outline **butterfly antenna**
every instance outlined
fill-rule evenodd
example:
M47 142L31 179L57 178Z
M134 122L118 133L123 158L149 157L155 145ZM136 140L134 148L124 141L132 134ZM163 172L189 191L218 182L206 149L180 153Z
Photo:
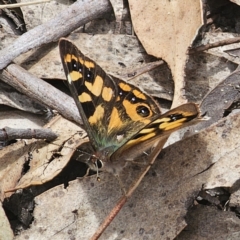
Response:
M97 160L95 163L96 168L97 180L98 181L100 181L99 173L98 169Z

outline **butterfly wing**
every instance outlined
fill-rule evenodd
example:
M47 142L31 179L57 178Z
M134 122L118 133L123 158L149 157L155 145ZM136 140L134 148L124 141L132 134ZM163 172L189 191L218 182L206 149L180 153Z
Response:
M99 127L100 122L106 121L106 113L103 112L106 107L106 103L108 103L109 110L113 108L112 104L115 100L116 96L116 87L114 82L110 80L104 71L100 68L91 60L85 56L78 50L76 46L69 41L62 38L59 43L60 53L62 62L64 69L68 82L69 88L74 99L87 132L90 139L95 149L99 148L99 141L101 141L101 136L106 135L106 129L104 125L100 128ZM107 79L107 81L103 80Z
M65 73L67 77L70 90L75 101L87 132L95 150L100 151L104 149L108 149L110 155L122 146L136 134L142 128L153 121L160 112L159 107L152 98L145 94L138 88L121 80L106 74L104 70L92 60L81 53L76 46L66 39L61 39L59 43L60 53Z
M145 150L149 148L153 145L156 140L159 140L168 136L173 132L179 129L195 124L200 121L205 120L201 116L199 108L195 103L188 103L180 106L176 108L172 109L164 114L157 116L156 115L156 119L142 129L131 138L125 145L120 148L113 154L112 159L116 159L123 158L129 160L135 157L140 154Z

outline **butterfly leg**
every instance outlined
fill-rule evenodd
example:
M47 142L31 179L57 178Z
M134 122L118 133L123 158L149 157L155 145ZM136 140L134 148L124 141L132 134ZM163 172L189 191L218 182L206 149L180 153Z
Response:
M135 159L125 159L125 161L132 164L137 165L141 167L141 166L145 166L148 165L149 159L148 161L149 153L145 152L143 152L141 156L139 157L141 158Z

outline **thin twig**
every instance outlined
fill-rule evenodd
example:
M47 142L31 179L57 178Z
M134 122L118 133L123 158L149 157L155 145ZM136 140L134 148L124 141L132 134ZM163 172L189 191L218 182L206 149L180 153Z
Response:
M21 54L26 52L31 49L42 45L47 43L57 41L60 37L68 35L69 33L92 20L96 19L109 12L112 10L111 3L107 0L87 0L85 1L78 1L73 4L60 13L54 18L45 23L34 28L22 35L18 38L11 44L5 48L0 51L0 69L2 69L8 65L11 61Z
M232 38L223 40L213 43L211 43L204 45L194 48L190 48L188 51L188 54L193 54L197 52L202 52L208 50L212 48L214 48L218 47L232 44L240 42L240 37L235 37L237 38Z
M0 9L14 8L19 7L25 6L38 4L45 3L52 1L53 0L38 0L40 1L27 2L23 3L9 4L0 5Z
M59 136L53 132L52 131L51 129L18 129L7 127L2 128L4 129L0 129L0 140L3 141L8 141L14 139L33 139L31 138L40 139L45 139L51 141L57 138Z
M130 81L128 80L134 79L134 78L143 74L150 71L159 66L164 64L164 61L160 60L158 61L152 62L143 64L142 66L135 69L124 74L120 74L120 77L124 79Z
M92 237L91 240L97 240L102 234L119 212L127 201L128 199L133 193L139 185L142 180L151 167L152 166L167 140L168 136L160 141L154 149L152 153L150 154L149 159L150 159L149 164L148 164L130 187L125 195L120 198L118 202L108 215Z

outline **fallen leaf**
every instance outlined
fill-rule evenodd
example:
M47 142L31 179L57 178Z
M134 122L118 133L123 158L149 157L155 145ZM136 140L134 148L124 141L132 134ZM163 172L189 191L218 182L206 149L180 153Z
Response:
M206 95L225 79L236 70L237 66L236 64L230 61L226 61L226 59L215 55L210 54L205 52L194 55L190 58L187 64L186 69L186 81L185 92L187 99L191 102L196 102L201 103L204 97L206 98ZM217 101L219 99L214 99Z
M0 128L3 128L7 126L13 128L32 128L32 129L36 128L40 128L46 124L46 115L38 115L30 113L17 110L13 110L9 111L9 109L5 111L1 111L0 120Z
M200 106L202 113L206 113L209 118L210 116L210 120L206 122L202 122L198 125L194 128L198 130L199 130L207 127L221 119L223 117L229 114L231 111L230 107L234 102L239 101L240 97L239 85L240 83L240 71L237 69L224 80L205 96ZM229 111L228 113L228 109L230 109Z
M171 1L165 0L159 1L157 0L148 2L136 0L130 0L129 3L132 21L133 23L134 29L139 39L148 53L156 57L161 58L166 61L170 68L171 69L175 85L173 107L180 105L186 101L183 96L184 94L184 81L185 73L184 71L186 62L188 58L187 54L187 50L191 45L196 35L198 30L202 24L201 1Z
M60 173L67 164L79 145L88 140L81 140L81 134L83 138L85 133L80 127L65 119L60 116L52 120L47 126L51 128L53 132L60 133L58 138L54 142L48 143L44 141L38 141L35 146L31 153L31 157L32 159L29 164L30 169L25 173L14 188L14 190L28 187L34 185L40 185L44 183L49 181Z
M30 150L32 146L31 144L27 145L25 143L22 139L16 143L3 148L0 152L0 183L1 181L0 190L0 194L1 192L0 199L3 201L4 197L8 197L10 195L5 193L6 188L7 189L11 189L16 186L17 183L21 176L23 170L23 166L28 159L28 153Z

